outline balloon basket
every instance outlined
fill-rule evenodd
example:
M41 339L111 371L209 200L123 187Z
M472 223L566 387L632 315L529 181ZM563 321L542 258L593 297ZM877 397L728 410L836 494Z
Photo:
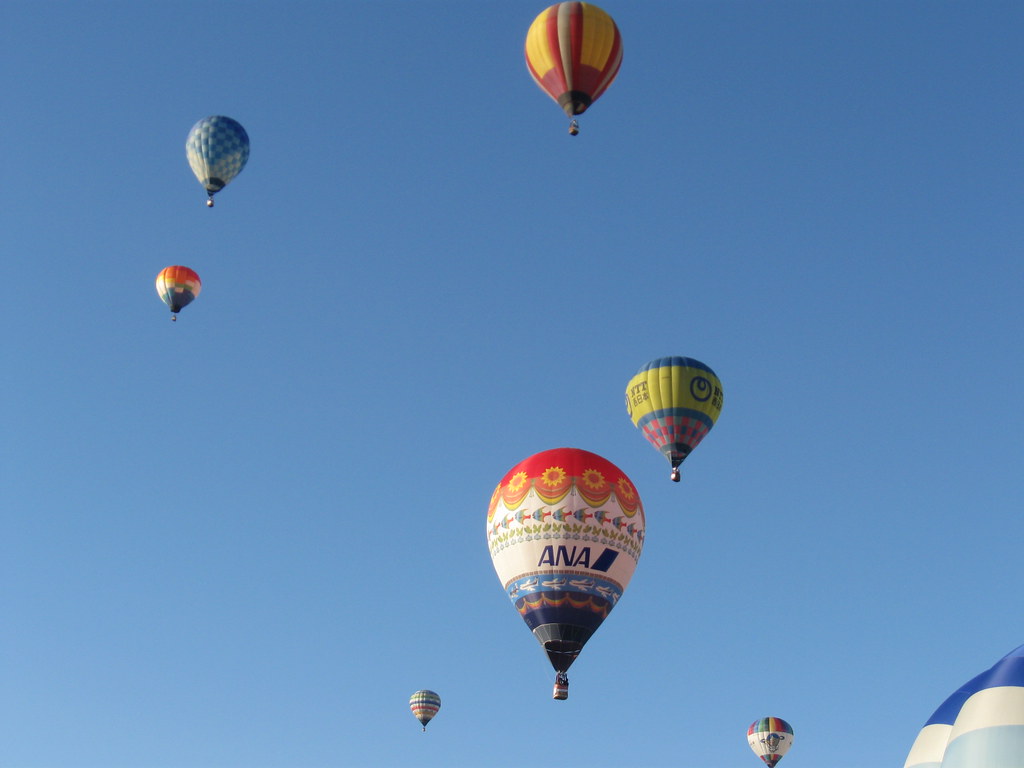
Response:
M556 677L556 679L553 690L553 700L566 700L568 697L568 677L563 673L559 673Z

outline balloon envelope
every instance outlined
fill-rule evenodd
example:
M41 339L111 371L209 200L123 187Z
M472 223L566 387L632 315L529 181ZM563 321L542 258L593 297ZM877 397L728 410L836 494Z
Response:
M441 704L440 696L436 692L424 689L414 692L409 700L410 708L413 714L422 725L424 732L427 725L439 711Z
M562 2L551 6L538 15L528 30L525 45L525 58L530 73L539 86L555 100L570 117L583 113L609 86L618 73L622 58L622 43L620 34L612 18L598 6L584 2Z
M720 380L711 368L695 359L684 357L664 357L652 361L641 367L627 385L625 394L627 411L634 425L641 429L646 439L667 458L674 470L704 438L714 425L722 409L724 398Z
M211 197L225 186L241 172L249 158L250 144L246 130L236 121L226 116L211 116L197 122L191 129L186 142L186 153L191 169Z
M487 517L487 540L494 568L513 605L542 646L556 671L564 673L621 597L632 576L643 547L646 520L639 496L631 480L611 462L591 452L572 448L560 448L537 453L509 469L492 494Z
M753 722L748 728L747 737L748 743L753 751L762 759L769 768L773 768L789 750L793 741L793 729L788 723L780 718L772 717L765 717Z
M156 289L159 296L170 309L172 313L177 313L185 306L192 302L199 294L201 289L201 282L197 273L185 266L176 265L163 268L156 278Z
M982 766L1004 768L1024 768L1024 646L1020 646L997 662L992 667L971 679L946 699L932 715L917 736L905 763L905 768L978 768Z

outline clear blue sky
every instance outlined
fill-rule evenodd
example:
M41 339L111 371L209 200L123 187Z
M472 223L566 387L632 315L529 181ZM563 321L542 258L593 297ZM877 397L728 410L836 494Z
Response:
M521 57L526 28L545 3L484 1L69 3L13 1L0 10L5 183L0 188L4 275L0 453L0 764L14 768L310 768L333 766L760 766L744 741L747 724L765 714L787 718L797 735L783 768L885 768L901 765L923 721L954 688L1024 641L1020 603L1022 310L1024 5L1018 2L746 1L603 2L623 32L625 55L620 77L568 138L563 113L532 83ZM485 511L495 483L526 455L562 445L588 449L616 463L635 481L647 509L647 544L627 593L573 667L570 700L553 702L548 661L504 595L485 549ZM673 485L665 462L631 425L622 402L625 383L644 362L665 355L690 355L712 366L724 382L724 413ZM249 165L208 210L183 153L189 127L211 113L239 119L253 140ZM152 286L159 269L180 262L200 272L204 292L172 325ZM438 690L443 708L424 736L406 704L417 688Z

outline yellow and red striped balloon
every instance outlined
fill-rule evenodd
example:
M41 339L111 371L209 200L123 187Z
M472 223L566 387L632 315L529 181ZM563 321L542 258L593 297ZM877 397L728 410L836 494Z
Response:
M562 2L551 6L537 16L528 31L525 44L525 59L530 72L537 84L555 100L570 117L581 114L607 89L618 73L622 59L622 42L620 33L611 16L595 5L584 2Z

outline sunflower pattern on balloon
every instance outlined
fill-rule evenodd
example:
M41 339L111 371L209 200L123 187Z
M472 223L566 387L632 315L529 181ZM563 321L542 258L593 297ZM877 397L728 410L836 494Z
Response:
M508 547L527 542L565 538L576 541L597 543L621 548L635 560L639 558L643 543L644 531L640 502L638 493L630 480L619 471L609 471L610 464L602 459L602 465L587 466L570 474L565 467L558 464L549 464L543 468L519 469L499 483L491 497L488 513L488 542L493 555ZM499 507L506 513L498 516ZM533 503L526 503L529 496Z

